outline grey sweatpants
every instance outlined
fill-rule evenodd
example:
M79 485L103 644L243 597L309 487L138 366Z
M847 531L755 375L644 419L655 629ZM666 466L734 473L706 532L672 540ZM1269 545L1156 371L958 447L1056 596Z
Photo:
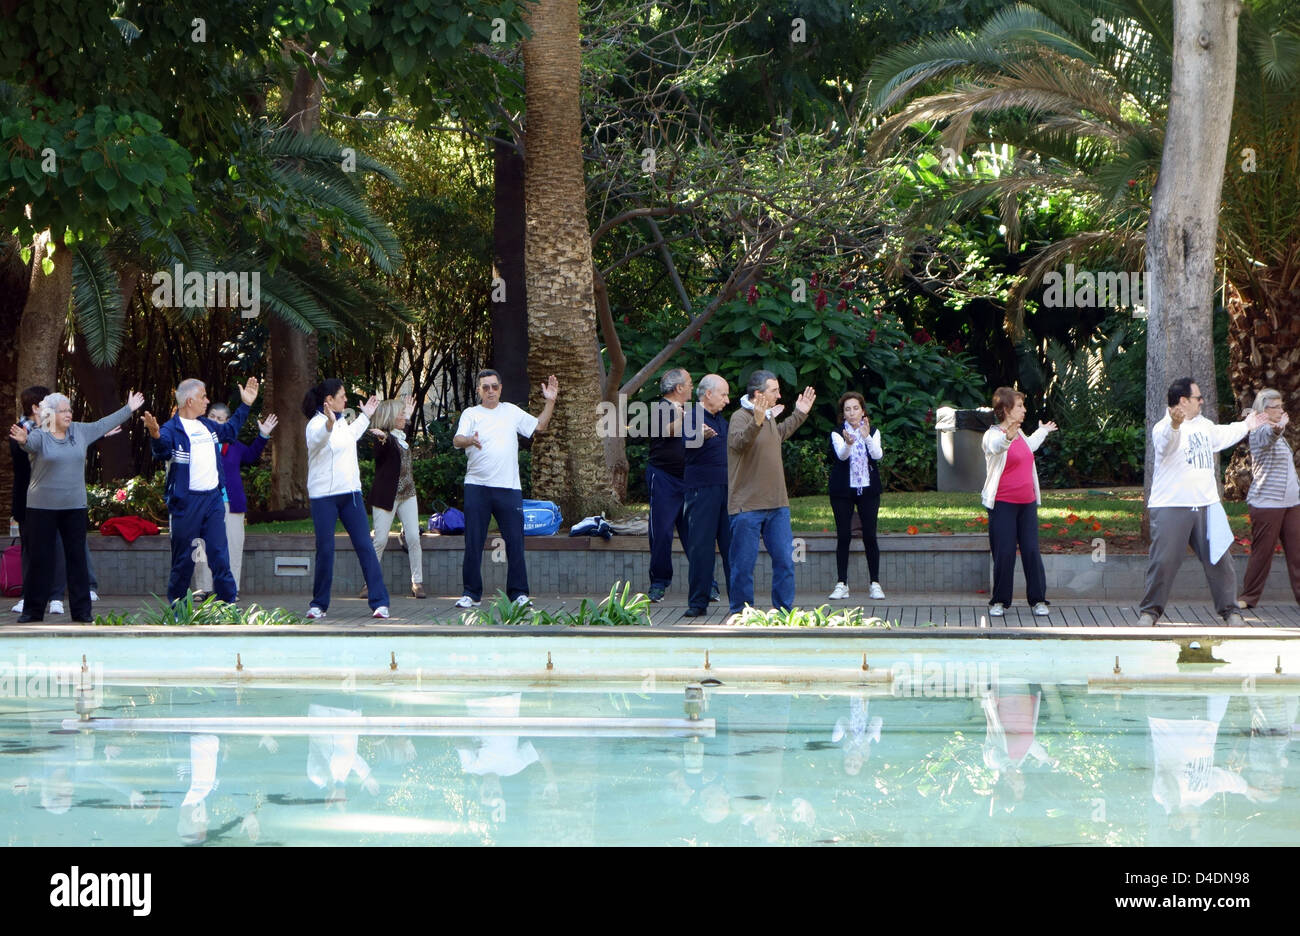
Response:
M1151 543L1144 595L1139 610L1159 618L1163 611L1172 585L1190 545L1204 568L1217 612L1223 616L1236 609L1236 578L1230 550L1226 551L1217 563L1211 563L1208 536L1208 508L1176 507L1152 508L1150 512Z

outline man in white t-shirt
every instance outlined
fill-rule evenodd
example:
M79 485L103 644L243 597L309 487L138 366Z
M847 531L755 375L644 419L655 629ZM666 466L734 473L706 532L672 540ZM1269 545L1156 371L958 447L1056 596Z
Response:
M1204 401L1198 386L1189 376L1175 381L1167 391L1168 413L1153 427L1154 469L1149 502L1151 540L1145 594L1140 607L1139 626L1152 626L1162 615L1170 589L1189 545L1203 564L1218 614L1232 627L1245 624L1236 608L1236 577L1229 550L1231 536L1218 494L1215 453L1236 444L1265 421L1262 413L1252 412L1245 420L1218 426L1199 414Z
M528 585L524 554L522 495L518 462L518 437L528 438L547 428L558 396L558 380L553 374L540 387L546 403L539 417L535 417L513 404L501 401L502 381L497 371L481 370L476 378L480 404L463 410L452 444L468 453L468 467L465 483L465 552L463 568L463 595L455 607L466 608L479 606L482 596L482 554L490 518L494 516L504 540L507 560L507 597L519 604L528 605Z

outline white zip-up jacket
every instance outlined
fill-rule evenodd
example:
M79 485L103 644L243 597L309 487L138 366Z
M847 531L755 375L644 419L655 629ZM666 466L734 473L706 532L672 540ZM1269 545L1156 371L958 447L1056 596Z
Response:
M350 423L338 417L332 430L326 429L326 418L323 412L311 417L306 426L306 439L308 451L308 471L307 486L309 499L361 491L361 486L356 449L357 443L369 425L369 418L361 412Z
M1151 494L1147 505L1149 509L1164 507L1202 507L1219 502L1214 453L1237 444L1248 434L1247 423L1243 421L1218 426L1202 415L1185 421L1175 430L1168 412L1153 428L1154 467Z
M995 424L987 430L982 441L982 447L985 454L987 467L986 480L982 493L982 504L990 510L994 507L1001 478L1005 468L1008 449L1014 440L1008 440L1004 431ZM1031 452L1036 452L1050 432L1046 427L1041 427L1031 435L1026 436L1021 429L1018 436L1024 438ZM1033 471L1035 494L1035 503L1041 504L1041 494L1037 469L1035 460Z

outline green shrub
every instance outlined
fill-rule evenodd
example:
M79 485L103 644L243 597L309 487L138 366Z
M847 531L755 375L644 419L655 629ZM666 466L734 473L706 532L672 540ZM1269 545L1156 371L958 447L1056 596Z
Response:
M91 526L97 527L112 517L137 515L164 527L169 520L165 500L165 471L159 470L152 475L133 478L121 484L87 485L88 513Z

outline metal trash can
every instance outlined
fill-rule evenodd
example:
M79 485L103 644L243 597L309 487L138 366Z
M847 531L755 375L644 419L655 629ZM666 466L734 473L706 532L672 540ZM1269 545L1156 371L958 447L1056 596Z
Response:
M939 492L978 492L982 490L986 477L986 461L982 448L982 436L994 422L993 410L987 407L975 409L957 409L950 407L940 407L936 412L936 485Z

